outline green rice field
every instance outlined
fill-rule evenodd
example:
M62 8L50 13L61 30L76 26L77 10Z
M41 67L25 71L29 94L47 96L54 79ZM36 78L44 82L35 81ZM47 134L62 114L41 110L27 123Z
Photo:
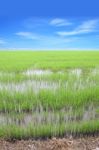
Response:
M35 139L40 138L48 138L56 136L76 136L91 135L95 135L99 134L99 51L91 51L0 51L0 138L11 139L27 139L31 138Z

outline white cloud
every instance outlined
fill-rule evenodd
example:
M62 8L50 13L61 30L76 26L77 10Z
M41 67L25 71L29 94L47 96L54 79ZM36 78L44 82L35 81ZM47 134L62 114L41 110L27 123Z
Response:
M50 21L50 25L57 26L65 26L73 24L72 23L64 19L56 18Z
M99 22L99 20L88 20L90 21L83 22L82 25L81 25L76 29L79 31L86 32L90 32L94 31L97 26L97 25Z
M26 37L31 35L31 32L17 32L16 35L22 36Z
M99 20L90 20L88 21L83 22L80 26L79 26L73 30L68 32L66 31L61 31L57 32L58 35L63 36L68 36L72 35L83 34L93 32L95 31L97 26L99 22Z
M21 37L26 37L24 38L35 40L33 39L38 39L38 36L37 35L32 33L33 32L18 32L15 34Z

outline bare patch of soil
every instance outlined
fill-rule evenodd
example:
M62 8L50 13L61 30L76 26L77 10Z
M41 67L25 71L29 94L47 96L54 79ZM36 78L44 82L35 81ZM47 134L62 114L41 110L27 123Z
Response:
M61 139L54 138L46 140L40 141L42 140L36 140L38 141L32 140L26 140L28 141L22 140L18 141L18 140L14 142L9 142L4 140L0 140L0 150L99 150L99 137L87 137L83 138L79 138L75 139L70 138L70 139L65 138Z

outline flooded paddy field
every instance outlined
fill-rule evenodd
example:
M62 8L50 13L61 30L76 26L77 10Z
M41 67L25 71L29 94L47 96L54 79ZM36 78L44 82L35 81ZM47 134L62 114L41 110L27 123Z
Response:
M0 52L0 108L0 137L7 139L25 139L34 138L32 139L41 138L60 137L91 135L99 135L99 62L98 60L99 56L99 52L95 52L90 52L41 52L4 52Z

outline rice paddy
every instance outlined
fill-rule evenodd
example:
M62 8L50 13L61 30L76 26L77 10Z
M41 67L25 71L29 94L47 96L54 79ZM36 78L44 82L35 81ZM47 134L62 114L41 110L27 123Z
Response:
M55 136L79 136L93 134L91 135L99 134L99 51L37 51L1 51L0 54L0 138L13 139L13 138L18 139L41 138L47 138Z

